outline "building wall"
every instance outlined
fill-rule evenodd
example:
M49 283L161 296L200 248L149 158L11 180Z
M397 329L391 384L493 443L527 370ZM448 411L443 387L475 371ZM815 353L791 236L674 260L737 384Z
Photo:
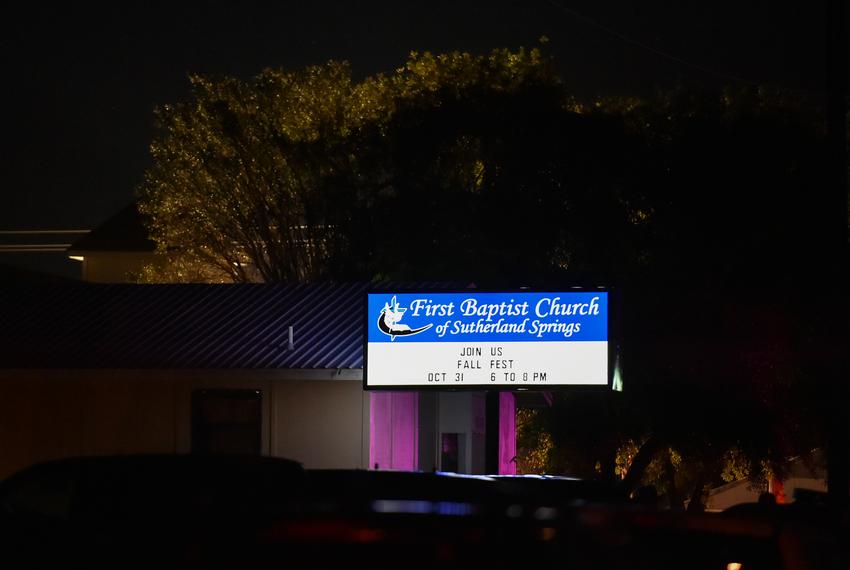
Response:
M763 490L751 488L748 480L743 480L712 490L707 503L707 508L711 510L722 510L741 503L753 503L758 501L759 496ZM782 482L783 491L785 496L785 502L790 503L795 501L794 493L797 489L821 492L825 493L828 489L824 478L804 478L792 477ZM775 489L771 488L770 491L776 493Z
M363 391L361 381L342 381L293 380L274 383L272 400L274 410L271 419L271 454L299 460L306 468L367 468L369 460L369 394Z
M792 477L783 482L784 491L787 502L793 502L795 499L795 492L798 490L804 490L815 491L823 493L827 492L828 488L825 478L805 477Z
M64 374L29 372L19 373L0 371L0 479L33 463L69 456L134 452L165 453L175 452L175 399L172 385L163 379L134 377L116 378L108 375Z
M775 494L779 500L790 503L795 501L795 491L800 490L827 492L825 457L821 450L814 450L809 457L799 457L794 459L788 467L787 478L781 481L771 478L767 490ZM759 496L765 489L752 488L749 480L741 480L710 490L707 508L714 510L722 510L741 503L750 503L758 501Z
M185 453L191 450L192 391L205 388L255 389L263 392L262 453L296 459L308 467L365 468L368 463L368 399L356 374L347 379L329 379L336 372L318 371L303 379L298 371L199 371L109 370L57 371L0 370L0 480L30 464L68 456L137 453Z
M706 504L706 509L714 511L721 511L738 504L757 502L761 491L751 487L749 480L741 480L724 485L710 491Z
M156 262L156 258L153 252L92 252L83 254L82 269L82 280L89 282L102 283L126 283L130 281L130 276L141 271L144 265Z

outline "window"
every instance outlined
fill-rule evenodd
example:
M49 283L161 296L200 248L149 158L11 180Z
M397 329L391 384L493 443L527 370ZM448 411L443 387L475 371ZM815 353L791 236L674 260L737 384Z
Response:
M261 446L262 392L258 390L217 390L201 390L193 392L192 413L192 452L204 454L260 454Z

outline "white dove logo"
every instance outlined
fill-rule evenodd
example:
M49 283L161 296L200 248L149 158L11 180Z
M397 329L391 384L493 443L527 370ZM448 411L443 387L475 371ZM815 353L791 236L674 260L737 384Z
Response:
M393 296L390 303L386 303L379 316L377 324L380 331L389 336L393 342L397 336L407 336L420 333L432 327L432 323L416 329L412 329L407 325L398 323L407 309L399 307L396 296Z

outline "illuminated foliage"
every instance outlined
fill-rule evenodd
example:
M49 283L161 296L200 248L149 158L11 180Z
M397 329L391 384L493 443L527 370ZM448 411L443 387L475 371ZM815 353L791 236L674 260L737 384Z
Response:
M621 479L625 476L632 464L634 457L638 453L639 445L634 441L630 439L620 446L617 451L615 469L615 475Z
M160 252L196 270L178 272L184 278L242 281L306 281L329 278L467 279L481 282L532 275L543 277L591 263L602 244L630 243L610 228L629 221L611 192L613 172L602 151L610 152L619 141L602 120L581 117L540 49L500 50L485 55L413 53L400 69L354 82L347 64L333 62L296 71L268 70L248 81L192 76L192 100L157 109L157 135L152 145L153 163L140 190L140 209L152 219L150 230ZM165 273L151 270L148 279L169 278ZM625 259L607 252L610 263Z
M206 267L207 273L237 281L291 281L317 278L325 273L324 261L339 245L329 201L339 181L336 170L349 170L350 151L339 142L373 116L380 105L372 82L354 85L347 65L334 62L293 72L267 70L247 83L233 78L215 79L192 76L193 101L157 109L158 136L151 147L154 163L141 190L140 209L152 219L150 231L161 253L178 254L190 265Z
M750 478L751 474L751 468L750 461L740 449L736 448L730 448L724 455L721 477L724 482L732 482Z
M517 453L517 474L541 474L554 473L550 455L552 451L553 445L550 434L540 427L537 417L537 411L519 408L516 413Z

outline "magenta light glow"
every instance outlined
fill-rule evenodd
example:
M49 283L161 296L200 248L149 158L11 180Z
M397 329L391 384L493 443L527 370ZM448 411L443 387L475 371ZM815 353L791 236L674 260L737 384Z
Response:
M419 401L417 392L372 392L370 396L370 468L379 469L416 470L418 466L418 415Z
M499 403L499 475L512 475L516 474L516 403L513 393L509 392L501 392Z

